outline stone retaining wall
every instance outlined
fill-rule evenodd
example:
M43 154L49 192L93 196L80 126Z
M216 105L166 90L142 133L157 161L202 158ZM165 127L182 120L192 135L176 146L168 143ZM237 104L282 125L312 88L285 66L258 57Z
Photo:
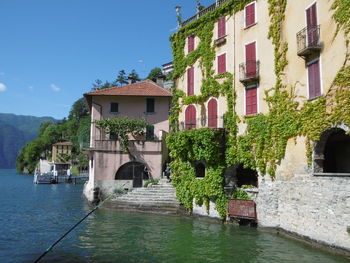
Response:
M285 230L313 240L350 251L350 177L318 177L307 174L297 175L287 180L280 180L272 181L267 179L260 182L259 187L259 193L256 201L259 225L265 227L277 227Z

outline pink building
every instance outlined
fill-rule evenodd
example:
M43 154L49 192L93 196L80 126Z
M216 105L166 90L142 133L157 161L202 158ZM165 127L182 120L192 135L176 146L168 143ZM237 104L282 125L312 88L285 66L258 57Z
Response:
M89 156L90 154L89 169L89 181L86 185L84 191L85 196L91 201L93 197L93 189L97 187L105 194L111 193L116 189L129 189L137 187L141 187L146 180L160 178L168 155L165 143L165 136L168 132L169 128L168 116L171 100L171 93L150 80L147 80L119 87L115 87L107 89L99 90L84 94L90 109L92 122L91 123ZM144 119L153 126L148 128L144 137L140 138L130 138L129 147L132 156L121 150L119 141L96 127L95 121L102 119L118 118L127 117L133 119Z

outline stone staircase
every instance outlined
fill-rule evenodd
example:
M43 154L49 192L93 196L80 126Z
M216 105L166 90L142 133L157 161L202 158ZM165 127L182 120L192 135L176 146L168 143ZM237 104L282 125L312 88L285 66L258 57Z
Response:
M109 201L104 204L104 208L116 210L127 211L132 211L148 213L165 214L177 214L181 212L180 203L176 199L176 195L175 188L171 184L166 182L166 179L161 179L157 185L152 185L146 188L136 188L126 194L117 197Z

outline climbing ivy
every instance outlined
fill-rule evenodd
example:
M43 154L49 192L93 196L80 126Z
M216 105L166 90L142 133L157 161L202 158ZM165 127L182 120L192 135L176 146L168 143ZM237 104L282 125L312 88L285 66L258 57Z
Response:
M117 136L120 142L122 150L130 153L128 146L129 144L129 140L128 135L130 134L134 136L140 136L144 135L145 128L151 124L142 119L117 118L112 119L104 119L96 121L96 127L101 129L110 134Z
M233 86L234 76L230 73L216 75L212 65L216 55L213 43L213 34L214 24L220 17L230 15L242 9L250 0L245 1L228 1L220 7L182 28L171 37L174 61L174 80L179 79L183 76L187 68L198 62L202 73L202 80L200 94L188 96L178 90L174 89L173 106L169 122L177 128L171 130L168 142L173 160L171 165L178 198L187 208L192 209L192 201L195 200L197 204L208 204L212 198L216 203L216 208L223 217L226 213L226 197L223 191L223 174L225 167L240 163L249 168L258 170L262 175L267 174L274 178L278 164L284 158L288 140L303 135L306 139L306 155L310 166L314 142L318 141L323 131L336 125L343 123L350 126L350 67L347 63L349 59L348 50L343 66L338 73L328 93L316 99L301 103L294 92L295 87L288 87L282 82L288 62L287 58L288 44L282 38L282 29L285 18L287 0L268 0L270 23L268 35L274 47L274 61L275 85L265 91L264 99L268 106L268 113L238 118L236 111L236 92ZM178 132L178 118L182 105L195 104L203 105L210 97L226 97L228 109L225 115L226 145L225 156L215 151L215 147L220 148L214 131L203 129ZM343 28L346 36L350 31L349 16L350 0L335 0L331 8L335 11L333 17L337 25L337 32ZM206 160L206 177L202 180L196 180L194 166L196 160ZM199 44L195 50L185 55L185 48L186 38L193 34L199 38ZM238 133L238 122L244 122L247 128L243 134ZM350 41L346 39L347 47Z

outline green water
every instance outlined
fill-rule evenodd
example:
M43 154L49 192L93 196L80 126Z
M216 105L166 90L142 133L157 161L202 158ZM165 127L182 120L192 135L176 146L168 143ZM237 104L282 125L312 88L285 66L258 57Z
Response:
M293 241L271 233L262 232L255 228L243 227L222 224L217 222L187 217L123 213L100 209L58 244L41 262L121 262L125 263L136 262L218 262L251 263L297 262L307 263L312 262L323 263L350 262L349 258L330 254L299 242ZM65 184L53 185L34 185L30 176L18 175L12 170L0 170L0 263L7 262L32 262L66 231L91 209L82 198L82 185Z

